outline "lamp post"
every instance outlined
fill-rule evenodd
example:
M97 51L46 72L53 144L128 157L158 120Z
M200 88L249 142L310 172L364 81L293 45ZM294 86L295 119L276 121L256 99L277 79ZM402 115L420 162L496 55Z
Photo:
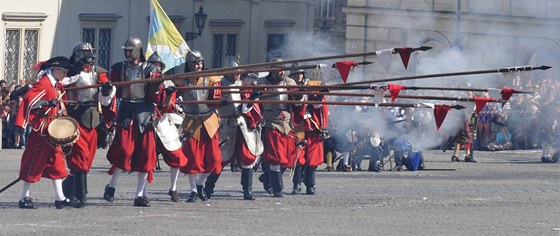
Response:
M187 41L191 41L197 37L201 36L202 32L203 28L204 29L206 21L208 15L207 14L203 12L203 9L201 5L199 9L199 10L195 15L194 17L197 29L198 29L198 33L187 32L186 35L186 39Z

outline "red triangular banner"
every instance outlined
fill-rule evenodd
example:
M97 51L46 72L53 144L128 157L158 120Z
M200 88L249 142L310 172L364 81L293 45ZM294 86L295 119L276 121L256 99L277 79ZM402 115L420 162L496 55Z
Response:
M509 88L502 88L501 95L502 95L502 99L506 101L508 101L511 97L513 94L513 93L517 92L516 90Z
M396 84L388 84L388 89L389 89L392 101L393 104L396 100L399 94L399 92L405 88L405 86Z
M354 61L341 61L343 62L339 62L335 63L335 66L338 70L344 83L346 83L350 70L354 68L354 67L358 65L358 63Z
M435 105L434 110L434 114L437 130L439 131L440 128L448 112L451 108L450 106L446 105Z
M402 61L405 68L406 69L407 69L409 61L410 56L413 51L413 49L409 47L404 47L406 48L394 48L394 51L398 53L399 53L400 56Z
M488 102L492 101L492 99L491 98L479 97L474 97L474 99L476 106L476 114L479 114L486 104Z

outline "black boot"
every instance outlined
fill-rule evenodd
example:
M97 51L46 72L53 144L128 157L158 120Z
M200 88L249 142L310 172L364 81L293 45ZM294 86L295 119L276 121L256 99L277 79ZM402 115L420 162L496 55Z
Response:
M63 180L62 185L63 194L67 197L70 198L72 198L74 197L74 177L73 175L69 175Z
M395 168L394 166L393 170L400 171L402 170L403 162L403 158L402 153L398 152L395 152L394 156L395 164Z
M139 207L150 207L151 205L147 198L143 197L137 197L135 200L133 205Z
M202 201L206 201L207 199L206 195L204 191L204 186L202 185L197 185L197 192L198 192L197 194L198 198Z
M279 171L270 171L270 179L274 197L283 197L283 191L282 193L283 187L282 173Z
M185 201L188 202L196 202L197 200L197 192L192 191L189 196L189 198Z
M29 197L25 197L23 201L20 200L18 204L19 208L26 209L37 209L38 207L36 203L32 201L34 200L33 199Z
M296 165L293 176L293 180L292 178L293 185L292 194L294 194L294 195L300 192L301 192L301 186L303 171L303 166L299 165Z
M72 206L76 208L80 208L85 207L87 190L86 187L86 173L84 172L74 173L74 193L75 199L72 203Z
M255 200L255 199L252 192L252 187L253 169L251 168L243 168L242 171L241 179L241 183L243 190L244 197L242 198L245 200Z
M104 197L105 200L109 202L113 202L114 200L114 194L116 189L112 187L109 187L109 185L106 185L103 197Z
M263 173L258 177L259 181L263 183L263 187L266 192L270 194L272 194L272 190L270 187L270 165L268 164L263 163L262 166Z
M220 176L220 174L213 174L213 173L208 176L206 181L205 182L204 189L203 189L207 199L209 199L212 197L215 186Z
M306 166L305 171L305 180L304 180L306 187L306 194L310 195L314 195L315 193L315 170L316 168L310 166Z

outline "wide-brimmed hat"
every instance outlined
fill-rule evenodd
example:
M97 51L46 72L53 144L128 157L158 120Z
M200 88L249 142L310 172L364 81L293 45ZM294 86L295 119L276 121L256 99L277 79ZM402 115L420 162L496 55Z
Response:
M73 66L69 61L69 59L63 56L57 56L59 57L54 57L48 60L44 63L41 65L40 69L43 70L44 70L51 67L59 67L64 68L70 71L73 70Z

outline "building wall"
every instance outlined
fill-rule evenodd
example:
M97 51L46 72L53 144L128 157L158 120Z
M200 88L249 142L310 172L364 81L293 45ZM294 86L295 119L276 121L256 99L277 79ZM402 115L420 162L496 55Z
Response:
M316 10L320 0L212 0L159 0L161 5L176 25L183 36L187 32L197 32L193 17L201 5L205 12L209 15L202 36L187 42L191 48L201 50L207 61L212 59L212 39L213 33L238 33L237 48L242 64L262 62L267 59L267 34L273 33L298 34L312 34L319 29L314 25ZM38 60L45 60L51 57L61 55L70 56L73 45L82 40L82 28L87 27L110 27L112 31L111 39L110 60L111 64L123 60L122 45L130 35L137 35L146 43L148 32L149 1L127 0L22 0L18 1L0 0L0 14L8 15L33 13L47 15L42 22L30 22L26 20L9 20L3 17L0 38L0 61L4 61L6 48L4 31L12 25L36 24L41 30L39 41ZM4 64L0 62L0 80L4 75ZM184 69L179 67L176 72L180 72Z
M417 46L425 44L436 47L425 53L420 53L417 59L424 57L434 57L452 47L458 48L465 57L471 68L492 68L496 66L518 65L544 63L554 67L546 76L556 76L560 71L560 0L536 0L532 1L512 0L487 1L480 0L348 0L348 6L342 9L347 15L346 52L359 52L406 46ZM384 75L385 70L378 64L370 69ZM403 73L404 67L393 66L391 73ZM461 16L457 25L457 2L461 2ZM413 70L419 60L411 61Z

